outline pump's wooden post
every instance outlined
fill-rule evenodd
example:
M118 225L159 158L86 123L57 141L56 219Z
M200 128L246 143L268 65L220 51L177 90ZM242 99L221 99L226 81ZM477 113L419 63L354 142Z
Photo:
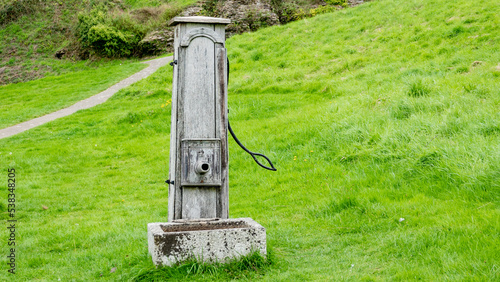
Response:
M225 26L231 22L227 19L200 17L176 17L171 24L175 26L174 49L174 72L172 100L171 143L169 177L170 183L169 188L168 217L169 221L184 219L219 218L224 219L228 218L228 169L227 118L227 58L225 46Z
M228 219L228 156L227 133L228 126L227 113L227 59L225 45L225 25L231 22L227 19L200 17L180 17L173 20L172 24L176 26L174 41L175 52L174 59L174 76L172 100L172 114L169 183L169 222L148 223L148 251L155 265L169 265L195 258L204 262L222 262L248 255L257 250L264 257L267 253L265 228L250 218Z

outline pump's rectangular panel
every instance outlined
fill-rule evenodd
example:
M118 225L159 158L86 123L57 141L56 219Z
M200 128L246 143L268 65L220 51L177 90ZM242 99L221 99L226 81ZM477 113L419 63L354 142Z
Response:
M195 140L191 140L182 140L181 182L181 186L221 186L221 152L220 148L221 144L219 139Z

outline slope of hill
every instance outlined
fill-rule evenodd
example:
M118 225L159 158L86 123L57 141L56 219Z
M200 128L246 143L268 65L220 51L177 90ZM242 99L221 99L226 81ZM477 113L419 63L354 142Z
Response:
M168 26L168 21L180 13L191 15L200 14L215 16L230 16L235 13L240 17L231 28L231 33L240 33L275 24L284 23L335 9L334 6L310 10L318 5L335 4L346 4L347 0L291 0L284 1L264 0L242 0L238 1L212 0L202 2L195 0L94 0L90 1L80 0L57 1L21 0L1 0L0 8L0 85L33 80L49 75L58 75L76 70L86 70L107 65L109 60L102 58L141 57L170 52L169 41L173 33ZM269 24L264 20L272 14L274 18ZM264 18L259 7L266 6ZM222 4L230 4L221 10Z
M500 115L500 8L496 0L478 2L435 0L421 1L381 0L354 8L230 38L227 45L231 66L229 104L232 127L247 147L268 154L279 169L275 174L261 169L230 140L230 217L251 217L267 228L268 246L274 258L272 265L262 268L243 267L229 271L192 265L175 269L155 269L147 253L146 224L167 219L167 176L170 112L171 67L167 66L149 78L121 91L107 103L10 138L0 140L0 161L3 171L15 167L17 175L18 235L16 249L19 255L17 278L21 280L164 279L214 280L235 278L275 280L481 280L496 281L500 279ZM7 266L7 256L1 256L0 263ZM0 236L6 239L8 230L3 228ZM2 271L0 278L8 280L7 271Z
M97 0L88 1L84 0L71 0L63 1L51 0L47 1L31 0L4 0L0 5L0 85L33 80L49 75L59 75L68 72L93 69L108 65L109 59L101 59L97 57L82 61L80 59L88 59L88 55L83 52L76 36L78 17L80 13L88 14L93 8L101 5L106 9L114 12L117 19L129 24L130 13L137 15L138 23L145 28L156 25L160 22L163 14L169 14L168 10L177 11L196 2L196 0L177 0L173 1L161 0L115 0L111 1Z

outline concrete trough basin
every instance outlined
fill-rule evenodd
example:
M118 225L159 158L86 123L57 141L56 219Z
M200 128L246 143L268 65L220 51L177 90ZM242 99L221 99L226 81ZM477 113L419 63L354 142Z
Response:
M205 262L223 262L244 256L256 251L265 257L267 252L266 247L266 232L265 228L250 218L238 218L234 219L219 219L181 220L165 223L148 223L148 250L152 258L155 265L161 265L170 266L176 263L192 259Z

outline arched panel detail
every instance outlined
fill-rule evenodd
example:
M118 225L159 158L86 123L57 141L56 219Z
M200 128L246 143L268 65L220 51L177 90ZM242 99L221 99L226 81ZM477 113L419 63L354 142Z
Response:
M184 47L188 47L190 45L191 41L198 37L205 37L211 40L215 43L219 43L223 44L225 39L221 39L219 35L214 31L210 29L202 27L200 28L196 28L191 30L183 37L181 41L180 46Z

